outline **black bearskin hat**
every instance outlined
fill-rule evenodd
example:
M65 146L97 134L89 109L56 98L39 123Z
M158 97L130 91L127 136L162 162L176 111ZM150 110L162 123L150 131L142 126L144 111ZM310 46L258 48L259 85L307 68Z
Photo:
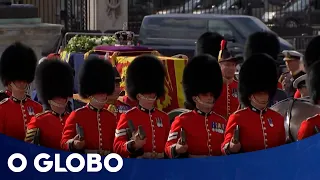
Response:
M273 58L276 61L280 52L280 43L278 37L274 34L270 32L257 32L252 34L248 37L248 38L245 45L244 53L244 57L245 61L247 59L254 54L259 53L263 53L267 54Z
M37 92L40 100L43 104L47 104L49 99L50 100L56 97L60 97L65 98L72 97L73 93L74 78L73 74L73 70L69 64L58 59L52 59L48 60L45 60L38 65L36 71L35 76L35 80Z
M310 41L305 51L304 62L305 69L308 70L308 66L309 68L315 61L319 61L320 59L320 53L319 49L320 45L320 36L316 36Z
M320 73L319 75L320 69L320 62L318 61L316 62L315 62L310 66L308 70L307 81L307 86L309 93L310 97L314 104L318 104L318 102L320 99Z
M21 43L17 42L16 42L5 49L1 56L0 65L0 74L3 85L7 86L10 82L19 80L21 81L25 81L29 83L30 83L34 80L35 72L37 64L37 58L34 51L29 47Z
M183 85L185 97L188 103L195 105L195 104L192 98L193 96L197 96L202 93L206 93L210 92L213 93L215 100L217 100L221 94L223 82L222 73L219 65L216 59L209 55L203 54L205 55L200 55L196 56L189 61L184 70L183 75Z
M165 78L166 74L165 73L165 69L161 61L154 56L148 55L142 55L135 58L130 64L127 69L125 81L126 85L126 91L129 97L137 101L136 95L140 93L142 94L149 93L156 93L157 97L163 96L165 91L164 86Z
M196 44L196 55L205 54L209 54L218 59L220 48L221 41L224 40L224 37L219 34L215 32L206 32L199 37Z
M254 54L245 61L244 62L240 70L239 77L239 82L238 86L239 90L239 100L245 107L250 105L249 97L253 94L259 92L269 92L269 98L272 99L276 92L278 79L277 78L277 68L275 63L272 57L266 54ZM262 68L256 68L258 67L264 67Z
M102 93L106 93L110 95L114 92L115 86L115 76L113 68L111 63L110 62L98 57L99 56L89 56L89 57L84 63L79 73L79 83L80 87L79 89L79 93L82 98L88 98L93 95L95 94Z

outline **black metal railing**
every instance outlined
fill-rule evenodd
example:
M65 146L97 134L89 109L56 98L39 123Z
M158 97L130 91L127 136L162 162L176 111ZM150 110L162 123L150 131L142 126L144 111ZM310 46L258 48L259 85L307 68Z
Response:
M31 4L37 7L39 16L42 20L42 22L47 23L62 24L67 31L80 30L89 30L88 24L89 25L88 21L90 13L90 8L87 0L15 0L14 3L21 4Z

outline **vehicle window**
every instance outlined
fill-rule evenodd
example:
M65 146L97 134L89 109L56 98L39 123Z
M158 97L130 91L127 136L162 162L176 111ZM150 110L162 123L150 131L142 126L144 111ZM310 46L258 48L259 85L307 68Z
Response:
M142 33L145 38L155 38L176 39L188 39L192 40L196 39L207 30L207 20L203 19L178 18L167 18L157 17L155 18L149 18L144 20L141 26L140 34Z
M226 22L222 20L209 20L208 25L208 27L209 31L214 32L216 32L223 36L226 35L230 36L234 36L232 29L232 27Z
M264 23L263 23L259 20L254 18L231 18L228 20L234 27L238 28L237 29L240 33L242 35L246 38L253 33L257 32L266 31L272 32L271 31Z

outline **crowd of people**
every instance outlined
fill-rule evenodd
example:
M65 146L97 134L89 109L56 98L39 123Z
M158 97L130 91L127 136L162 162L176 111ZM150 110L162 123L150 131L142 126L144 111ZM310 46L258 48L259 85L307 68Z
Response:
M287 143L284 117L270 108L274 104L287 98L304 98L312 100L316 104L320 102L320 79L317 49L320 43L320 37L315 37L304 57L301 53L294 51L280 51L279 39L269 32L258 32L251 35L245 46L244 59L237 79L235 76L236 67L239 61L227 47L227 41L218 33L208 32L199 37L194 57L189 60L183 72L182 82L186 103L187 112L177 116L171 125L168 114L155 108L155 101L164 95L166 73L163 63L154 55L139 55L129 65L125 76L126 94L119 97L121 78L116 68L108 61L92 55L83 64L79 74L79 95L87 102L81 107L68 108L70 100L75 104L73 97L74 71L70 65L55 57L47 58L38 62L34 50L21 43L13 43L2 53L0 61L0 72L1 80L6 89L1 95L0 110L0 133L32 144L78 153L96 153L104 155L114 152L126 158L144 158L149 159L180 158L227 155L255 151L280 146ZM303 122L299 131L299 141L315 134L314 127L320 124L320 116L316 114ZM287 70L279 79L278 68L275 61L280 53L284 53ZM29 86L34 82L39 103L32 99L28 94ZM305 61L308 66L305 70L302 65Z

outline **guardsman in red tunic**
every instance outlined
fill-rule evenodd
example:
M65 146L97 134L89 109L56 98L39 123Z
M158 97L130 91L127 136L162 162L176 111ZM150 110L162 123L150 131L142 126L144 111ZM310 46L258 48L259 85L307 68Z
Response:
M109 61L106 61L95 56L91 56L88 60L85 61L79 74L80 91L79 92L83 99L89 99L89 103L85 106L74 111L70 114L66 121L61 141L62 149L72 151L70 152L91 153L98 153L102 155L108 155L112 150L116 126L116 118L111 112L104 108L109 96L114 92L115 84L115 79L112 66Z
M121 115L131 109L134 106L130 106L123 102L123 95L122 94L124 91L121 92L120 84L121 82L121 77L119 73L115 67L114 66L115 78L115 90L112 96L108 98L108 101L106 105L106 108L116 116L117 121L119 120ZM121 94L122 96L120 96Z
M164 91L165 70L162 62L153 56L147 55L143 55L134 59L127 69L126 80L126 90L129 97L138 101L139 105L126 112L125 114L122 114L117 126L114 144L114 151L124 157L154 159L159 159L164 158L164 150L170 128L169 116L165 113L155 108L155 104L157 99L164 95L165 89ZM131 121L134 129L127 130L130 126ZM139 125L144 132L139 133Z
M310 67L308 71L308 79L307 77L309 91L311 96L310 97L314 104L319 104L320 102L320 74L319 76L320 68L320 61L316 62L311 66ZM318 133L319 133L320 125L320 114L318 114L314 116L307 119L303 121L302 122L298 131L297 138L299 140L309 137Z
M223 77L223 86L221 96L216 100L213 111L227 119L229 116L239 108L238 91L238 82L234 79L236 70L237 62L238 64L238 59L232 56L232 54L228 51L227 46L227 42L223 39L221 43L221 48L218 61L220 65Z
M244 59L246 59L253 55L253 54L262 53L268 54L270 56L275 60L277 60L280 53L280 44L279 39L274 33L266 32L257 32L250 35L247 40L244 51ZM288 98L287 93L282 90L282 86L281 83L277 83L278 90L277 88L274 98L270 101L268 106L270 107L278 102L279 102ZM259 66L258 68L264 68L260 66ZM279 74L279 69L277 69L277 70Z
M1 57L0 64L0 74L3 85L7 87L10 86L12 91L12 96L8 98L3 99L0 103L0 133L10 136L23 141L25 138L27 127L27 125L32 117L36 114L42 112L42 106L38 103L30 99L26 94L29 85L34 79L35 71L37 64L37 60L36 56L34 52L31 48L24 45L20 43L15 43L6 48Z
M28 129L26 135L25 141L50 148L61 149L60 143L63 129L65 122L69 115L66 109L69 97L72 97L73 93L73 70L69 64L60 60L56 59L57 60L46 60L39 64L36 70L35 82L38 95L41 101L48 109L41 113L35 115L30 121L28 125Z
M203 156L218 156L222 155L221 150L221 144L224 139L224 130L226 126L226 120L221 116L212 111L215 100L218 99L221 93L223 84L223 80L221 71L216 59L209 55L198 55L191 60L186 66L183 73L183 84L185 96L188 103L192 104L195 108L191 111L180 115L173 121L165 149L167 155L171 158L200 157ZM184 131L185 137L182 136Z
M237 111L229 117L226 128L224 141L222 145L222 153L227 154L255 151L279 146L285 144L286 140L284 122L284 117L267 107L268 103L273 97L277 88L277 74L276 65L272 57L265 54L254 54L244 62L241 68L239 76L239 93L240 101L245 108ZM240 128L235 132L237 126ZM256 68L258 67L264 67L262 68Z

